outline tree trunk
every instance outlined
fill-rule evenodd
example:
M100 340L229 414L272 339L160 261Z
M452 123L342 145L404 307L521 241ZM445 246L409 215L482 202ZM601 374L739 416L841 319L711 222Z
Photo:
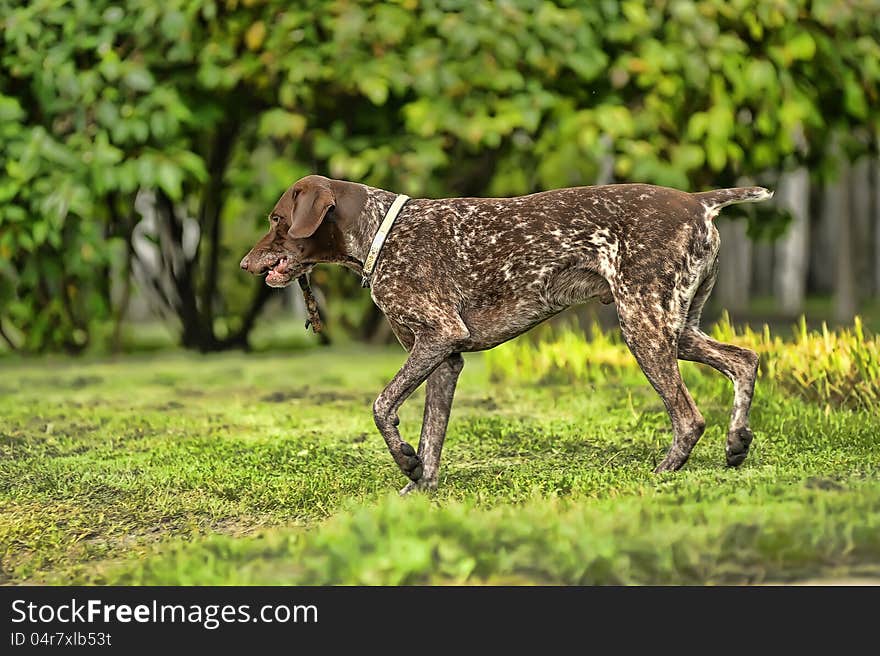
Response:
M873 272L872 259L872 208L871 163L869 157L862 157L851 166L849 187L851 207L851 218L853 270L855 278L855 289L856 311L862 299L871 294L873 285L872 276Z
M836 228L834 215L829 214L825 197L826 187L821 185L812 185L810 205L812 218L811 224L810 247L810 257L808 283L808 293L815 293L820 295L831 296L834 290L834 281L836 260L834 251L836 240Z
M163 191L157 190L155 196L156 221L163 264L160 275L168 275L175 293L173 308L180 320L182 329L181 339L183 347L205 351L214 350L216 344L212 322L203 320L200 310L195 288L195 261L187 258L183 248L183 222L178 218L173 202Z
M752 247L753 256L752 265L752 283L751 288L753 293L753 297L763 297L772 294L773 288L774 252L774 244L759 241L754 243Z
M852 224L849 188L850 174L850 166L848 161L842 159L837 183L829 186L826 195L828 210L835 220L836 229L836 257L835 276L834 317L837 322L851 322L857 307L856 275L854 270L852 236Z
M231 348L242 348L246 350L249 348L248 338L257 318L268 300L272 297L273 289L264 284L261 279L257 284L250 305L243 315L241 327L234 334L223 340L214 343L214 350L221 350Z
M716 297L721 307L735 314L746 311L749 303L752 272L752 243L747 234L747 222L743 220L720 220L717 225L721 240L718 277L716 285Z
M125 244L125 254L123 264L119 274L122 279L121 283L122 287L113 316L113 331L111 341L111 352L117 354L121 352L122 348L122 327L127 314L130 303L132 284L132 260L134 256L130 235Z
M133 261L135 256L132 237L135 224L133 217L133 212L123 214L119 211L120 207L119 199L116 192L111 192L106 198L109 219L105 238L115 236L121 237L124 243L124 254L121 270L115 273L115 278L120 281L121 289L118 293L118 298L114 300L111 286L111 302L114 306L112 313L113 323L113 330L111 338L111 352L117 354L121 351L122 333L122 327L130 306L133 274Z
M873 219L874 225L874 251L873 255L874 277L874 295L880 297L880 158L875 158L873 162L873 168L872 187L874 191Z
M224 203L224 178L235 141L238 127L238 120L220 124L214 136L208 166L209 179L203 191L199 211L199 221L202 241L199 245L208 247L206 271L200 294L200 309L203 323L202 332L213 336L214 309L213 304L216 293L222 232L221 214Z
M788 316L794 316L803 312L809 259L809 175L806 168L802 167L796 170L783 174L780 180L777 195L779 205L791 213L792 219L785 234L776 242L775 251L774 293L778 301L781 311Z

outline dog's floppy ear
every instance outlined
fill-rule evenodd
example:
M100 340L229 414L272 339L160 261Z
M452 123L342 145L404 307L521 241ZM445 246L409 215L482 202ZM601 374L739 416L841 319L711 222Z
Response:
M318 228L329 210L335 206L335 197L329 185L316 184L312 183L305 186L297 192L293 202L294 206L288 236L299 239L311 237Z

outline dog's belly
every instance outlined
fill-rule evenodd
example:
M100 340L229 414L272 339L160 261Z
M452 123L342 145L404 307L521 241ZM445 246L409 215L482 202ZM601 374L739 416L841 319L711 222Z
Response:
M477 351L489 349L511 339L525 332L561 311L545 308L529 308L530 312L513 314L511 308L507 306L497 306L487 308L479 308L463 311L461 315L470 335L468 340L462 345L461 351Z
M545 271L520 285L501 286L482 294L475 294L463 308L460 314L470 334L464 350L474 351L488 349L516 337L571 306L597 298L606 305L614 300L607 281L594 271L574 266L566 266L558 269Z

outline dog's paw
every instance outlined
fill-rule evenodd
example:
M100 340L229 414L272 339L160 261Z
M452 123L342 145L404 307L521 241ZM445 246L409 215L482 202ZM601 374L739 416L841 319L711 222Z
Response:
M667 472L673 472L679 470L683 466L684 462L679 462L673 459L666 457L660 464L655 467L654 472L656 474Z
M726 450L726 462L729 467L737 467L744 461L748 453L750 445L753 440L754 436L751 430L747 427L741 427L731 432L728 436Z
M682 468L688 459L688 455L683 455L673 446L669 451L661 463L654 468L654 473L657 474L669 471L677 471Z
M400 456L397 462L404 474L414 482L418 482L422 478L423 468L421 459L416 453L412 446L404 442L400 446Z
M411 493L416 492L426 493L434 491L437 489L437 485L436 481L429 481L425 479L421 479L418 481L411 481L399 491L400 496L405 496Z

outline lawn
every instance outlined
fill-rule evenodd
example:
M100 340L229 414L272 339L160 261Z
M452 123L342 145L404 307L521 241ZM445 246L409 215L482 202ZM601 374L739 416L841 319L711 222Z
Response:
M438 493L400 499L395 492L405 484L372 424L370 403L404 358L401 349L314 349L287 354L157 355L86 361L66 359L5 361L0 367L0 573L1 583L198 584L600 583L737 583L880 575L880 415L868 410L838 410L785 394L760 381L752 414L756 440L746 465L735 471L724 467L724 439L732 393L729 382L716 372L688 364L682 369L709 426L684 471L658 476L651 473L671 439L662 403L637 369L586 384L491 383L483 354L468 355L454 406ZM423 397L420 391L400 412L402 433L416 443Z

